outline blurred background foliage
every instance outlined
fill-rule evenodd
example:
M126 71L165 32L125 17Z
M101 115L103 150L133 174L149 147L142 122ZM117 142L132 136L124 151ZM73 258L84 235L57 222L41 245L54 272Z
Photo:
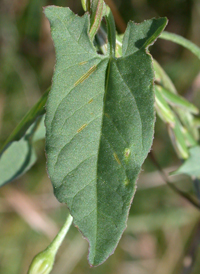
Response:
M123 274L185 274L189 273L196 274L200 273L200 218L198 210L176 194L165 184L149 158L147 158L138 182L138 188L131 209L127 228L114 254L100 267L91 269L87 262L87 251L88 245L75 228L71 229L58 254L53 274ZM48 21L44 16L42 7L48 5L69 6L75 13L83 14L80 0L0 0L0 144L2 145L13 129L28 110L35 104L42 94L50 85L55 62L55 54ZM45 248L53 238L66 217L67 213L66 205L60 205L54 197L51 184L46 173L45 163L44 142L40 141L36 145L38 160L34 167L25 175L16 181L1 188L0 199L0 273L9 274L25 274L34 255ZM139 22L153 17L167 16L169 20L167 30L181 35L200 45L200 0L107 0L115 15L118 31L122 33L128 21L133 20ZM163 40L158 40L151 50L153 57L158 60L172 79L180 94L200 107L200 63L191 53L177 45ZM168 137L166 127L157 117L154 142L152 149L162 167L167 173L175 169L180 163L174 152ZM190 178L186 176L173 176L170 180L187 192L193 192L193 188Z

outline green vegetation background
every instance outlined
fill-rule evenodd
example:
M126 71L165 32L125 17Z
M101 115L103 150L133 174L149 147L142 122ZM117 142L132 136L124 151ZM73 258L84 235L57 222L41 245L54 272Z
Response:
M200 273L200 231L199 212L186 201L175 194L167 187L149 159L144 164L138 184L138 188L132 205L127 229L124 234L115 253L100 267L91 269L87 262L87 252L88 244L80 235L75 228L71 229L58 254L53 274L133 274L175 274ZM23 116L37 101L45 90L50 86L55 60L54 49L50 34L49 24L42 11L42 6L51 5L69 6L75 13L83 14L80 0L0 0L0 146ZM14 182L1 188L0 195L0 273L9 274L25 274L34 255L45 248L53 238L64 221L67 213L66 206L58 203L53 195L51 183L46 173L44 146L44 142L39 142L37 146L38 162L28 173ZM200 0L110 0L106 3L111 3L121 16L118 21L118 31L122 32L126 23L130 20L137 22L160 16L167 16L169 20L167 30L181 35L200 45ZM160 62L172 79L180 93L200 107L200 63L193 55L179 46L163 40L159 40L151 49L152 56ZM157 117L153 150L162 167L168 172L174 170L180 163L176 156L170 143L165 126ZM188 176L171 177L173 182L189 192L193 192L192 184Z

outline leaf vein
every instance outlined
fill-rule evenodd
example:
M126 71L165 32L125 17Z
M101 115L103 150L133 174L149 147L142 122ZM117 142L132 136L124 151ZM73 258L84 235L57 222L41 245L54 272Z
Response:
M92 183L96 180L94 179L92 180L83 187L78 191L77 192L73 197L72 202L72 208L73 206L74 200L79 193L81 192Z
M69 141L70 142L68 142L62 147L57 156L57 160L54 166L54 171L57 163L58 163L58 159L63 150L66 148L77 135L81 133L77 132ZM101 115L99 115L93 119L88 123L87 122L87 127L89 125L94 121L98 119ZM88 144L88 145L93 142L93 141L89 143Z
M128 147L129 147L129 143L126 141L124 137L120 132L114 122L111 118L105 115L103 116L106 117L113 125L117 131L119 135Z
M63 128L67 122L72 116L73 118L74 113L75 115L76 113L87 105L88 105L88 102L87 102L83 105L81 105L81 107L77 109L69 116L67 118L64 122L61 129L60 134L61 132L63 129ZM96 94L96 96L91 98L92 100L93 98L93 100L99 96L102 92L100 92Z

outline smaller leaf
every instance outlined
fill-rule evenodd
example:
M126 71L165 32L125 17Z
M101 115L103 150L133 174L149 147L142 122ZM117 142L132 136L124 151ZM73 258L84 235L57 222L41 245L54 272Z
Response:
M199 135L198 126L195 125L195 122L194 117L191 113L181 110L182 111L178 111L178 115L181 122L185 128L189 131L193 138L197 141L199 140Z
M162 94L165 98L168 103L173 106L177 106L183 108L188 111L194 114L198 114L199 112L198 108L191 103L187 100L180 96L169 91L163 87L162 86L161 92Z
M196 55L196 57L200 59L200 48L196 45L190 41L183 37L179 35L172 33L164 31L160 36L159 38L171 41L180 45L186 48L192 52L192 53Z
M40 122L40 118L35 121L29 128L24 136L20 140L11 142L6 148L0 155L0 186L1 186L16 179L25 173L33 166L37 159L34 147L33 148L33 143L45 137L44 130L45 132L44 125L44 116Z
M0 186L4 185L6 183L10 182L23 174L30 169L33 164L34 164L36 160L36 156L35 151L27 138L27 135L20 140L19 141L15 141L12 143L10 145L4 152L0 159Z
M173 128L171 127L169 127L169 134L173 145L178 155L181 159L187 159L188 157L188 150L183 131L183 128L178 119L175 116L175 124Z
M154 89L155 91L155 95L156 109L158 114L162 120L166 123L172 124L170 125L173 126L175 122L174 114L173 112L166 101L163 97L162 92L162 87L160 86L155 85Z
M197 141L193 138L192 134L189 132L187 128L183 127L182 130L183 134L185 138L185 140L187 144L188 148L189 147L197 146L198 145Z
M184 174L186 174L190 176L194 176L195 177L200 178L200 146L196 146L191 148L190 147L189 153L189 157L183 164L179 169L171 173L171 175Z
M153 65L155 73L155 81L157 82L171 92L176 93L177 93L176 89L174 85L169 77L163 69L155 59L153 59Z

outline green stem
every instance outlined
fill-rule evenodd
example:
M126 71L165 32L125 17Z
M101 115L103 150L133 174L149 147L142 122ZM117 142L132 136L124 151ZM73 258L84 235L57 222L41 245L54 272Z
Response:
M49 87L39 100L32 108L24 117L11 134L6 141L0 151L0 155L2 153L9 143L21 139L31 125L36 119L38 117L45 114L46 110L45 111L45 106L50 89Z
M29 274L49 274L51 271L52 270L57 252L67 233L68 232L73 220L72 216L70 215L69 215L60 231L59 232L52 242L46 249L35 256L29 268L28 273Z
M52 253L56 254L59 248L65 237L68 232L73 220L73 218L69 213L69 215L66 220L64 224L59 232L52 242L48 247L48 250L51 250Z
M168 40L178 44L186 48L192 52L194 54L200 59L200 48L193 43L186 39L176 34L170 33L165 31L163 32L162 33L159 38L166 40Z

